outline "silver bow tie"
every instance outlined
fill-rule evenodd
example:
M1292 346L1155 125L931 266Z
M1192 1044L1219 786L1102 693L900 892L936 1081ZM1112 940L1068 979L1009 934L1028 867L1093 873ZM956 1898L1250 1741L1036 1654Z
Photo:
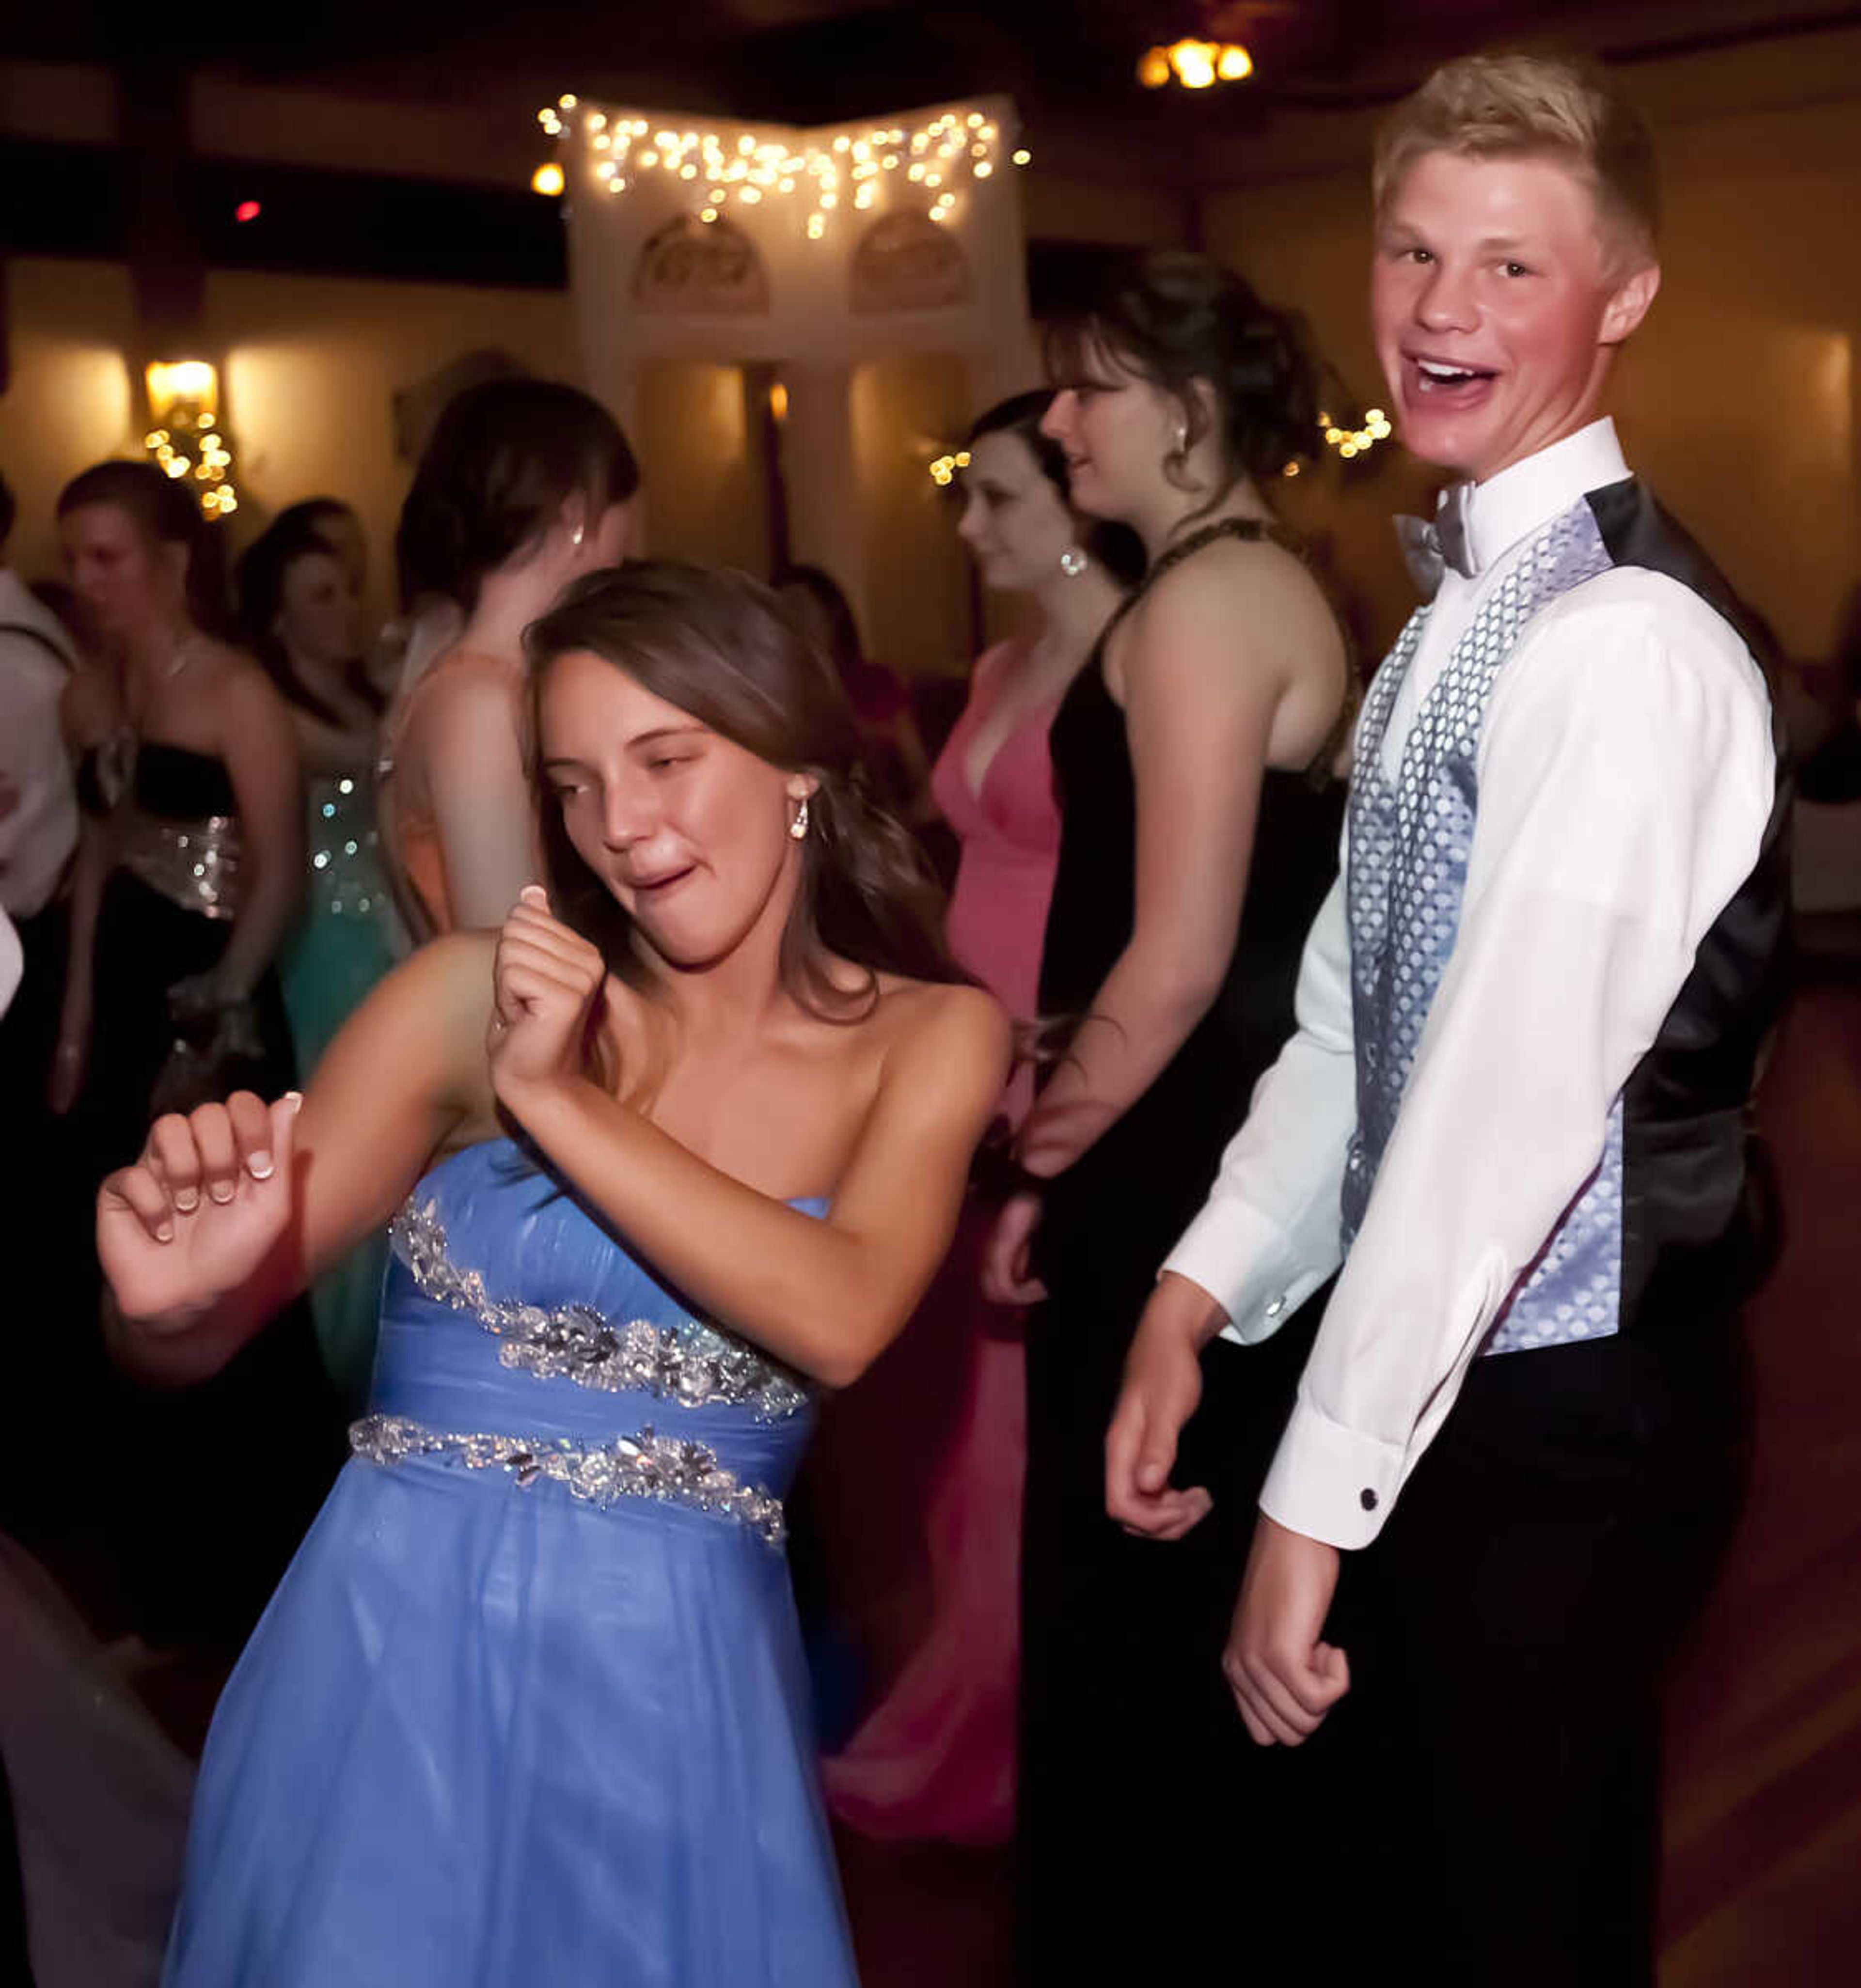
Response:
M1434 596L1445 571L1450 567L1469 580L1479 571L1471 551L1468 528L1468 512L1474 486L1466 482L1452 485L1440 496L1436 518L1432 520L1401 515L1393 521L1406 563L1416 589L1425 599Z

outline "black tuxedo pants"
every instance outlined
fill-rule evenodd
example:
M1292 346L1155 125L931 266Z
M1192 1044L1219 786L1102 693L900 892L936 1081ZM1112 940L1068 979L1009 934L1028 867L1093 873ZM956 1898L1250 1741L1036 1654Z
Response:
M1253 1747L1220 1668L1255 1520L1259 1486L1285 1420L1319 1309L1315 1303L1260 1348L1214 1344L1203 1354L1204 1400L1185 1434L1175 1482L1210 1488L1214 1512L1182 1541L1165 1543L1129 1537L1105 1514L1104 1437L1121 1384L1124 1354L1148 1288L1062 1286L1030 1321L1028 1470L1024 1530L1022 1681L1017 1885L1018 1979L1030 1988L1216 1978L1274 1981L1300 1946L1267 1905L1280 1889L1271 1866L1309 1835L1297 1814L1316 1804L1316 1761ZM1210 1956L1232 1959L1232 1975L1208 1976Z
M1300 1749L1254 1747L1218 1668L1264 1477L1321 1307L1318 1300L1274 1341L1249 1350L1217 1344L1204 1356L1206 1392L1175 1481L1209 1484L1216 1510L1186 1540L1166 1546L1127 1538L1102 1513L1102 1439L1123 1357L1092 1358L1090 1336L1066 1334L1057 1304L1030 1330L1018 1921L1023 1982L1129 1983L1226 1957L1238 1980L1347 1980L1404 1956L1441 1988L1650 1988L1658 1848L1657 1692L1667 1657L1707 1591L1739 1506L1746 1452L1742 1347L1734 1320L1677 1322L1674 1329L1481 1359L1374 1545L1346 1556L1330 1634L1350 1657L1352 1691Z
M1742 1496L1745 1448L1742 1347L1734 1322L1693 1320L1653 1332L1482 1358L1373 1547L1347 1557L1333 1628L1352 1659L1354 1689L1336 1716L1356 1883L1340 1873L1339 1905L1357 1891L1384 1934L1382 1952L1408 1951L1442 1988L1648 1988L1653 1980L1653 1909L1659 1851L1657 1699L1663 1668L1715 1572Z

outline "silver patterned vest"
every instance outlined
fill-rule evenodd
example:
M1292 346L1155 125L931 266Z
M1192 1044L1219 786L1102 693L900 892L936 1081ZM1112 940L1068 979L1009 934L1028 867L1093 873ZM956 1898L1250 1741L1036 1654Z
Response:
M1348 1151L1341 1204L1345 1249L1358 1232L1398 1116L1420 1038L1456 939L1478 803L1478 751L1492 691L1528 620L1557 597L1618 564L1644 565L1683 580L1723 612L1717 580L1695 548L1633 479L1586 498L1541 527L1512 560L1421 703L1392 783L1382 768L1382 750L1390 715L1428 620L1427 608L1414 615L1371 688L1359 725L1350 810L1347 897L1351 945L1359 1123ZM1706 1285L1706 1259L1729 1237L1744 1197L1744 1107L1758 1041L1774 1000L1782 916L1781 828L1786 794L1780 776L1778 805L1757 869L1701 946L1698 962L1662 1033L1609 1112L1597 1165L1502 1310L1484 1350L1497 1352L1572 1342L1615 1334L1655 1280L1663 1254L1687 1260L1688 1290ZM1703 1033L1717 1054L1702 1061L1696 1053Z

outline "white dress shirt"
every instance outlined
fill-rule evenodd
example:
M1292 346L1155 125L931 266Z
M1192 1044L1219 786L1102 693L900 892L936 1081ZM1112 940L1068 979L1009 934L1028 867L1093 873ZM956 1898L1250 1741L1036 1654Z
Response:
M1736 632L1687 587L1646 569L1619 568L1579 585L1530 621L1493 690L1478 753L1479 802L1458 929L1362 1224L1329 1305L1260 1504L1280 1524L1344 1549L1369 1544L1444 1416L1494 1320L1601 1157L1609 1111L1687 978L1700 941L1754 867L1775 797L1768 691ZM1206 1290L1228 1314L1227 1336L1248 1343L1266 1338L1340 1263L1340 1187L1356 1111L1348 932L1342 877L1321 907L1301 962L1295 1035L1261 1082L1208 1202L1164 1266ZM1585 495L1627 475L1611 422L1590 425L1478 486L1469 509L1474 578L1447 573L1389 720L1382 762L1393 776L1422 698L1528 535Z
M23 972L23 949L15 929L3 908L0 908L0 1019L4 1017L20 984Z
M43 908L55 891L76 843L79 823L72 776L59 719L60 699L73 660L69 639L60 623L7 567L0 565L0 904L15 918L29 918ZM22 627L36 630L44 637L10 631Z

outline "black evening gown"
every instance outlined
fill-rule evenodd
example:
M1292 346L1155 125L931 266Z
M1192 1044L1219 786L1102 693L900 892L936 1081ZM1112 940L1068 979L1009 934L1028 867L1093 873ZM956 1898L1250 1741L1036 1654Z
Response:
M102 1530L127 1621L153 1645L240 1645L314 1515L344 1454L340 1411L318 1361L307 1304L289 1306L215 1378L185 1391L154 1391L107 1374L103 1387L113 1435L100 1483ZM119 864L106 882L95 942L93 1046L80 1125L92 1190L105 1172L134 1160L147 1137L153 1093L177 1040L167 1000L173 982L211 969L224 954L234 928L195 873L237 842L236 806L225 766L216 758L171 745L144 742L137 752L130 789L109 824ZM270 1099L296 1081L290 1037L276 974L268 969L253 991L256 1052L221 1064L224 1089L249 1088ZM98 803L94 776L80 782L87 804Z
M1027 1327L1028 1467L1024 1528L1019 1905L1023 1980L1169 1979L1213 1951L1245 1970L1261 1956L1237 1928L1234 1893L1258 1865L1253 1848L1279 1820L1264 1812L1254 1756L1218 1666L1255 1516L1255 1499L1309 1344L1316 1304L1257 1349L1217 1343L1205 1354L1203 1405L1185 1432L1175 1483L1209 1486L1215 1511L1183 1541L1164 1543L1128 1537L1105 1514L1103 1442L1135 1327L1162 1260L1203 1205L1257 1082L1292 1032L1298 964L1311 921L1335 875L1344 796L1318 764L1311 773L1267 771L1233 958L1213 1006L1147 1092L1047 1192L1035 1258L1050 1294ZM1082 1016L1129 940L1134 918L1136 795L1122 712L1105 686L1101 642L1058 712L1051 738L1064 833L1041 967L1041 1012L1049 1018ZM1145 584L1218 536L1257 537L1271 528L1230 519L1186 538L1153 568Z

